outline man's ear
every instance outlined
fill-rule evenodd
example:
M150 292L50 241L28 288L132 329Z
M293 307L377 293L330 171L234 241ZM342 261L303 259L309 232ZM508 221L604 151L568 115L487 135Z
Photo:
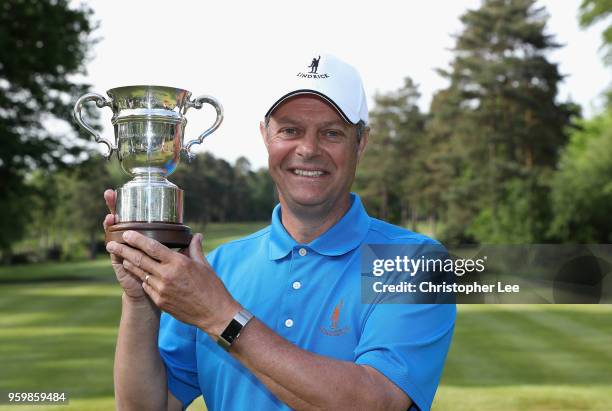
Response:
M361 159L364 153L366 146L368 142L370 130L370 127L365 127L358 146L357 148L358 152L358 156L357 161L359 162Z
M260 132L261 136L266 147L268 146L267 130L264 122L262 121L260 121L260 126L259 124Z

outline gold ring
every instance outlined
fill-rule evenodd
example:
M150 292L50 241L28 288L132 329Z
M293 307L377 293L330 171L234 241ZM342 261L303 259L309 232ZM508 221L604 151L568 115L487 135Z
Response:
M147 274L145 277L145 282L148 286L149 283L148 282L150 275L151 274Z

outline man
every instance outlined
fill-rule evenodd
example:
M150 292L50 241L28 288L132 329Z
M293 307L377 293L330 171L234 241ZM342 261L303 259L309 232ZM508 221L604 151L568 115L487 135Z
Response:
M349 193L358 162L368 141L366 97L357 71L333 56L322 55L317 76L305 74L300 66L285 74L292 84L281 90L259 127L269 155L269 171L277 187L280 203L274 210L270 226L245 238L223 245L204 258L201 249L202 236L196 233L188 249L179 254L135 232L125 233L126 244L108 243L115 271L124 290L122 312L115 359L115 395L118 409L180 410L202 393L210 410L342 409L385 410L429 409L437 387L454 328L455 305L362 304L360 288L360 244L430 244L434 240L368 217L358 196ZM111 211L114 207L114 192L107 190L105 197ZM111 213L104 220L105 229L115 221Z

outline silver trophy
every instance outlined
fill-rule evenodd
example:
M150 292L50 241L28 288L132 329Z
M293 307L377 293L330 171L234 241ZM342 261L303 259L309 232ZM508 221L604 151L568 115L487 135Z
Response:
M74 107L74 117L78 124L95 138L96 142L108 145L107 160L116 151L122 170L134 178L117 190L116 215L116 224L110 227L105 240L123 242L121 235L128 230L138 231L172 248L184 248L190 243L191 230L183 224L183 191L165 178L176 170L182 149L191 157L190 147L202 143L203 139L216 130L223 120L223 109L219 102L212 97L203 95L192 99L189 91L171 87L143 85L114 88L107 91L108 99L99 94L89 93L80 97ZM98 107L111 107L113 114L112 121L115 137L115 145L83 121L81 110L83 103L94 101ZM196 138L184 144L183 139L186 122L185 114L189 108L201 109L206 102L214 107L217 115L214 124Z

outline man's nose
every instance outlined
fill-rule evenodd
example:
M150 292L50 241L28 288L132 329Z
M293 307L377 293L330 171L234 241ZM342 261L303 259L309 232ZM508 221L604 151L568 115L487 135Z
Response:
M320 149L319 144L319 140L316 131L310 131L305 133L303 137L299 140L298 146L296 150L296 154L302 157L307 158L311 158L319 154Z

